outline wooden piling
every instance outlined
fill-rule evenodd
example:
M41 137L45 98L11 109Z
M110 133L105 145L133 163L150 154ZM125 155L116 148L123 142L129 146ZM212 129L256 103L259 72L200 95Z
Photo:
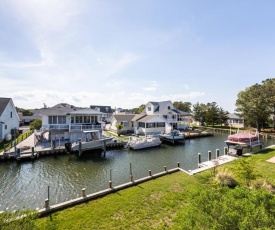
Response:
M216 159L218 159L219 155L219 149L216 149Z
M152 171L150 170L148 172L150 177L151 175L152 177Z
M208 151L208 161L211 161L211 151Z
M201 153L198 153L198 169L200 167L201 161Z
M82 188L82 197L86 197L86 189L84 188Z

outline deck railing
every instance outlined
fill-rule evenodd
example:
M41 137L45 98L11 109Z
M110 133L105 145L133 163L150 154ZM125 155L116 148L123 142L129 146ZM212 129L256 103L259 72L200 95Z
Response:
M43 125L41 130L43 131L46 130L67 130L71 132L72 131L77 131L94 130L98 130L102 129L102 125L101 124L97 125L78 124L77 124L51 124L47 125Z

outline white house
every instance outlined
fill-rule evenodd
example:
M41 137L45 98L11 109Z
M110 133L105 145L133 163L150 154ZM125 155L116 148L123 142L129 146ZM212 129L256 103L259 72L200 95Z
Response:
M136 133L144 133L149 134L159 132L164 132L168 133L173 129L185 129L189 127L190 119L190 114L176 109L173 105L171 101L164 101L162 102L148 102L145 106L145 108L141 114L116 114L111 117L111 129L116 131L116 124L119 123L123 125L122 132L127 133L135 132Z
M14 130L15 129L19 130L19 124L20 120L13 102L11 98L0 98L0 142L3 141L8 134L13 134Z
M83 109L72 106L65 103L61 103L51 108L45 108L40 110L39 112L42 119L42 132L49 131L49 140L59 139L64 140L76 141L80 138L85 138L83 131L92 130L99 130L102 134L102 117L103 113L99 112L99 111L88 108Z
M189 127L190 119L190 113L189 113L176 109L171 101L164 101L160 102L149 102L145 105L145 109L141 112L147 115L156 115L164 119L168 128L167 126L168 129L170 125L172 129L185 129Z
M116 124L122 124L123 127L122 128L120 131L121 134L132 133L134 132L134 122L131 120L137 115L135 114L114 114L116 115L112 115L110 121L111 119L111 123L110 130L117 132L118 131L116 126L118 125Z
M244 126L244 118L240 117L237 115L233 113L229 113L231 114L228 114L228 117L227 124L233 127L239 128L243 128Z

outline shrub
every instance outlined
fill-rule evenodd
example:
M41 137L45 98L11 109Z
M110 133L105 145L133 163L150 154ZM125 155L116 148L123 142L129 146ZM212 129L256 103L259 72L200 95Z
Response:
M238 184L233 175L231 172L223 171L221 172L219 172L215 177L215 181L219 184L223 186L227 186L231 188L234 188Z
M261 179L256 179L258 180L254 181L250 188L253 189L264 189L274 194L275 193L275 189L273 185L269 182L265 180Z

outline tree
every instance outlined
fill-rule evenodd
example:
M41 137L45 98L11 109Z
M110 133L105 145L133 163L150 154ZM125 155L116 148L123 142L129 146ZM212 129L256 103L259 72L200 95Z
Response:
M137 112L140 114L141 112L142 114L142 112L145 108L145 104L144 104L140 105L140 106Z
M270 108L267 97L268 94L265 92L265 88L261 85L260 84L256 84L247 88L243 91L239 91L236 102L236 111L239 115L245 119L246 126L247 125L249 125L258 128L256 129L260 132L262 128L266 126L268 119L270 115Z
M183 101L177 102L177 101L173 103L173 106L177 109L182 111L191 113L192 111L191 106L192 106L191 102L181 102Z
M227 111L225 111L220 107L218 111L218 123L222 124L221 125L226 123L229 118L228 116L229 112Z
M30 129L32 130L36 130L34 129L39 130L40 130L40 129L42 126L42 120L41 119L38 119L34 120L34 121L30 123Z
M216 102L211 102L213 103L207 103L206 107L207 107L205 115L205 120L207 124L208 126L208 124L212 124L213 128L215 124L218 123L219 117L219 110L218 106Z
M265 95L266 101L268 105L268 107L270 111L271 117L270 116L271 123L274 129L275 129L275 78L269 79L265 79L267 80L262 81L263 87L263 94Z
M117 129L118 136L120 136L120 132L123 127L123 125L119 123L119 124L116 125Z
M205 121L206 111L207 109L205 104L197 102L197 103L193 105L193 116L194 120L200 122L202 126L203 124L204 126L206 119Z

